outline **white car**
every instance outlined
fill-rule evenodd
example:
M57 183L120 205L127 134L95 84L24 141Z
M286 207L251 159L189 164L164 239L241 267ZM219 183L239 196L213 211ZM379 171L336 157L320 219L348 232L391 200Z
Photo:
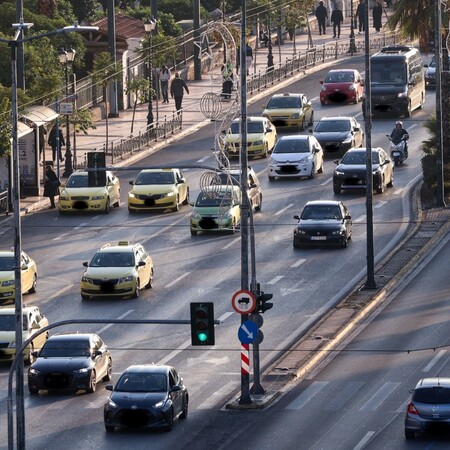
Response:
M322 173L324 164L323 155L323 150L317 139L311 135L293 135L289 136L283 136L277 143L269 160L268 167L268 176L269 180L273 180L277 177L281 178L294 177L306 177L313 178L316 173Z

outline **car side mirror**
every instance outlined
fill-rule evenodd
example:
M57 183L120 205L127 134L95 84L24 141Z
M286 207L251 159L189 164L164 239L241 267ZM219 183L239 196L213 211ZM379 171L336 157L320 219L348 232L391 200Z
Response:
M269 128L266 129L266 133L270 133L274 130L273 129L269 127Z
M41 328L40 324L35 322L31 325L31 329L33 330L37 330Z
M194 202L190 201L188 201L188 204L193 207L194 206Z
M93 353L93 357L97 357L103 355L103 352L101 350L97 350Z
M175 385L171 387L171 392L176 392L181 391L181 386L177 385Z
M266 109L266 106L268 105L262 105L261 108L262 110Z
M28 265L27 264L24 264L21 266L21 270L27 270L28 269Z
M146 265L147 264L143 261L138 261L140 262L136 265L139 267L142 267Z
M36 358L37 357L38 357L39 352L38 351L35 351L31 352L31 355Z
M300 216L296 215L294 215L293 218L297 220L300 220Z
M323 84L325 82L322 80L318 82L321 84Z
M134 181L129 181L129 184L133 186L134 185Z
M86 261L81 264L85 267L88 267L88 262Z
M346 215L344 218L344 220L351 220L351 216L350 215Z
M361 79L360 81L360 85L363 86L364 86L364 80Z
M109 384L105 386L105 390L112 391L113 391L113 385L111 384Z
M360 127L355 127L354 129L355 133L356 131L360 131Z
M334 162L333 163L337 165L339 164L339 160L337 159L332 161Z

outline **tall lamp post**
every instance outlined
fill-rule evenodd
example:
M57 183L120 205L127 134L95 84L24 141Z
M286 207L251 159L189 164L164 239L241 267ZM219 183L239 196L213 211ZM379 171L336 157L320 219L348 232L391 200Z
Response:
M72 101L74 100L69 99L69 66L71 66L75 58L76 52L73 48L68 50L62 49L58 54L59 61L64 68L65 72L65 102ZM73 171L72 157L70 137L70 125L69 114L70 113L66 112L66 142L65 163L65 167L63 175L64 177L68 177Z
M148 109L147 120L147 126L152 127L154 122L153 107L153 79L152 74L153 70L152 65L153 54L152 47L152 37L153 33L156 28L157 22L152 18L148 18L144 25L145 30L148 35L149 56L148 57L148 75L150 90Z
M357 50L355 44L354 22L354 5L353 0L350 0L350 21L351 19L350 28L350 41L348 53L351 53L352 56Z

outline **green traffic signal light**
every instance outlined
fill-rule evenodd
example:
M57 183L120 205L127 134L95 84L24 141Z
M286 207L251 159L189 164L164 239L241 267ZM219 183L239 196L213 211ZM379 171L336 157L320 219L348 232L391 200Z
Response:
M193 346L204 345L214 345L215 341L214 328L214 314L213 307L214 305L211 301L206 303L190 303L191 333L191 342Z

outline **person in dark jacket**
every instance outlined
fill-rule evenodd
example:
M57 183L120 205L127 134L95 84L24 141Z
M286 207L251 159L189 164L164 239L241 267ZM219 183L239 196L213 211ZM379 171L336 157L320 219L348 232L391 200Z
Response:
M355 17L358 21L358 31L360 35L365 29L365 7L364 0L360 0L356 10Z
M174 98L177 113L180 114L181 112L183 95L185 90L188 95L189 93L189 89L187 85L184 80L180 77L179 72L175 72L175 78L172 80L170 89L171 97Z
M328 17L328 13L323 1L320 1L315 11L315 15L318 21L319 30L319 34L321 35L323 34L321 33L326 34L326 20Z
M50 209L55 209L55 201L54 197L59 194L59 190L60 182L57 175L50 164L47 164L46 167L45 174L44 191L44 195L50 199L50 205L51 203Z
M330 20L333 25L333 38L338 38L340 37L341 27L341 23L343 23L343 16L342 12L337 5L336 7L332 12Z
M52 159L54 163L55 161L57 156L59 157L60 161L64 161L64 158L62 156L61 150L61 146L65 146L65 143L63 135L61 129L58 129L58 135L57 132L57 126L55 125L50 132L48 140L48 144L51 146L52 150ZM59 136L59 149L58 146L58 141L57 136Z
M377 2L373 9L372 13L373 15L373 27L375 28L376 32L376 33L380 33L381 27L382 29L382 16L383 10L381 2Z

